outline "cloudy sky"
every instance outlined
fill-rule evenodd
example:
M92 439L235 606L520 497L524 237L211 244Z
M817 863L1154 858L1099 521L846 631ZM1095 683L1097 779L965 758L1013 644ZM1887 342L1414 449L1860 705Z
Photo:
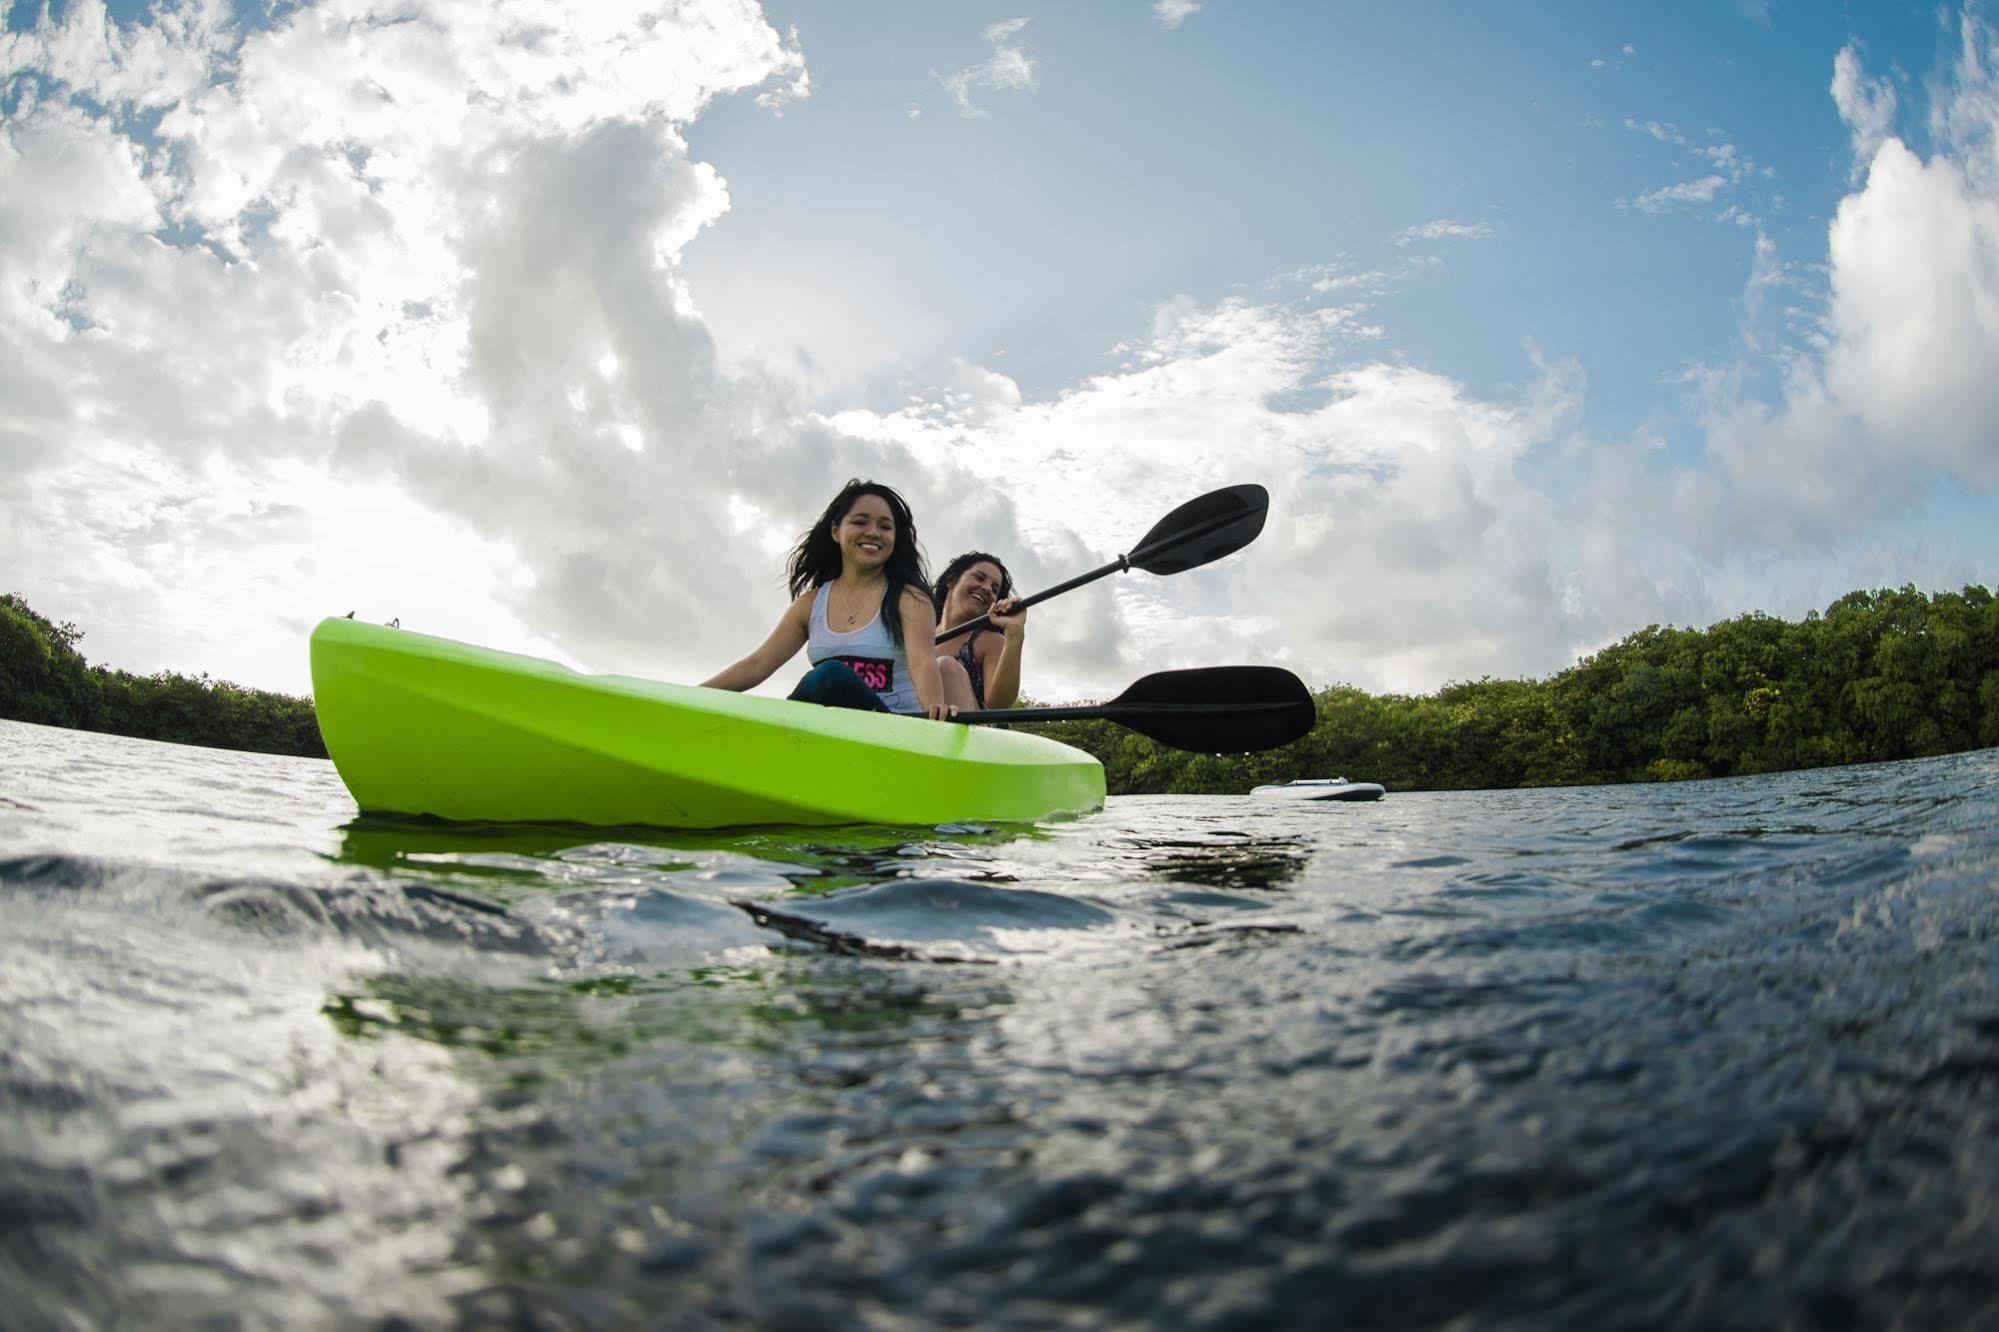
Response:
M1135 0L1026 9L914 0L323 0L16 3L0 44L0 584L83 631L92 661L305 693L309 626L341 612L613 671L695 681L750 649L782 610L782 552L846 477L885 479L911 498L933 564L971 545L1002 551L1030 589L1112 559L1173 505L1216 486L1257 480L1275 497L1264 537L1228 562L1166 580L1126 574L1034 612L1026 688L1041 698L1109 695L1153 668L1254 661L1285 663L1313 683L1425 692L1449 680L1548 674L1648 623L1700 625L1753 610L1794 618L1856 587L1993 583L1999 551L1999 17L1980 6L1779 0L1623 5Z

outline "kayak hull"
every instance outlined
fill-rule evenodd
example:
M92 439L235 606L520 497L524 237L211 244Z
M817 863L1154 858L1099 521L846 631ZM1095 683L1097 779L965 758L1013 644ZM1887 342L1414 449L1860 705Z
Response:
M1308 801L1367 801L1380 799L1385 793L1385 787L1375 783L1326 780L1305 780L1282 784L1258 786L1250 794L1260 797Z
M814 705L634 678L580 674L557 663L345 619L327 619L310 637L314 699L321 732L336 768L362 811L473 821L519 821L699 828L778 824L936 824L972 820L1027 821L1100 808L1105 792L1102 765L1083 751L1038 736Z

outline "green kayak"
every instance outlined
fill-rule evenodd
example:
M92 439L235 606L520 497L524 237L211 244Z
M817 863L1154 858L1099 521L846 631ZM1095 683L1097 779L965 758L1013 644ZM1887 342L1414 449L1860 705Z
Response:
M311 669L318 724L339 774L362 810L463 820L560 822L698 828L772 824L937 824L969 820L1024 821L1100 808L1105 792L1103 769L1091 755L1042 737L623 677L580 674L557 663L335 617L319 623L311 637Z

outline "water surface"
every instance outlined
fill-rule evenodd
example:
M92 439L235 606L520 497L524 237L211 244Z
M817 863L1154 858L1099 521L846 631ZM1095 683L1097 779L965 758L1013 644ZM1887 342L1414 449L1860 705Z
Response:
M0 1281L10 1326L359 1324L714 1327L1963 1326L1999 1320L1999 754L1676 786L1431 795L1322 806L1230 797L1113 799L1100 815L1048 825L688 833L419 825L359 819L330 765L0 723Z

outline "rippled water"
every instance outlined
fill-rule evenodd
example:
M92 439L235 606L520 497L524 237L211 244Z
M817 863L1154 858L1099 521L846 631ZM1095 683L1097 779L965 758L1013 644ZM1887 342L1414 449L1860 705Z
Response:
M0 723L0 1297L8 1326L520 1323L533 1326L1104 1327L1975 1325L1999 1320L1999 754L1681 786L1421 796L1319 806L1225 798L1115 798L1099 816L1036 827L771 831L732 835L419 826L360 820L330 766Z

